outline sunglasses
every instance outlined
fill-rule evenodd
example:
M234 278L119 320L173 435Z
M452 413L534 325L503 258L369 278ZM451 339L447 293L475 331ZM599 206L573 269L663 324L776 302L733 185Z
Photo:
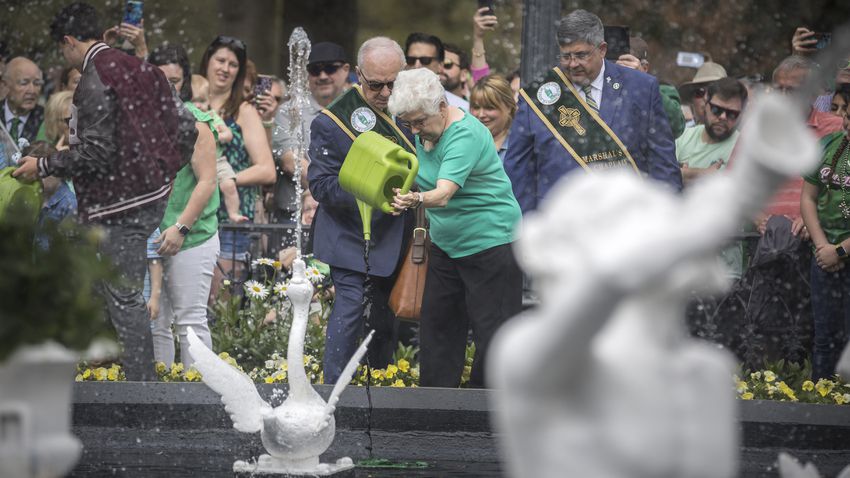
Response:
M385 86L388 90L392 91L394 86L394 81L382 82L372 81L368 79L360 68L356 68L362 78L369 89L375 92L381 92Z
M457 64L450 60L445 60L443 63L443 67L446 69L451 69Z
M708 104L713 115L717 116L718 118L725 113L727 119L733 121L737 119L740 115L741 111L724 108L709 102Z
M338 63L318 63L308 64L306 69L309 75L314 76L319 76L323 72L329 76L337 72L344 64L336 62Z
M212 45L231 45L236 48L245 51L246 49L244 42L237 38L223 35L218 35L212 43Z
M693 98L702 98L706 96L707 91L706 87L697 87L693 92Z
M432 61L436 60L436 57L425 56L421 57L411 56L406 56L406 62L408 66L414 66L418 60L421 65L426 66L430 65Z

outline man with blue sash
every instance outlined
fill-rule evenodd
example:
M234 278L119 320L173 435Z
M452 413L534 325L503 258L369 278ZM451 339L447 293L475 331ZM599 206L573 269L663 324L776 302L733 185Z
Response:
M364 333L363 308L364 284L367 276L364 256L363 227L354 196L341 188L338 177L340 169L355 138L366 131L377 132L415 154L412 137L408 131L403 131L386 113L387 104L397 74L405 65L404 53L396 42L386 37L376 37L364 42L359 51L357 73L361 86L354 86L323 110L311 124L311 138L308 152L311 161L308 172L311 193L320 205L314 217L313 245L315 256L329 265L335 289L335 301L327 326L324 362L324 383L335 383L345 365L356 349ZM368 323L375 333L369 347L368 356L372 367L383 368L389 363L396 348L397 327L395 319L388 307L388 298L393 285L391 279L401 258L405 227L405 216L394 216L373 210L369 259L369 274L374 293Z
M551 187L563 176L573 171L582 170L589 172L602 169L623 168L665 183L679 191L682 186L681 173L677 163L671 130L664 110L657 80L651 76L606 60L607 45L604 40L603 25L597 16L584 10L576 10L562 19L558 28L559 55L560 65L520 91L519 107L512 127L504 165L523 213L536 209Z

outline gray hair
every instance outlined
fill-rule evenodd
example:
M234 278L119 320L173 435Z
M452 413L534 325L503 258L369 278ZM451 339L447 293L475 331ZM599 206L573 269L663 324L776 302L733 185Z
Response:
M603 25L599 17L594 14L582 9L579 9L574 11L562 18L558 25L557 34L557 39L560 46L565 46L580 41L585 42L593 46L597 46L604 42L604 30Z
M420 111L428 115L436 114L439 110L440 104L445 101L445 91L437 74L425 68L401 71L396 79L393 91L388 102L388 109L392 115L397 116Z
M362 69L365 56L378 49L387 49L398 55L401 67L403 67L406 61L404 52L397 42L387 37L379 36L366 40L361 46L357 55L357 64Z
M772 79L775 83L777 75L787 73L799 69L803 69L810 72L815 70L816 66L812 61L804 57L797 55L791 55L782 60L773 72Z

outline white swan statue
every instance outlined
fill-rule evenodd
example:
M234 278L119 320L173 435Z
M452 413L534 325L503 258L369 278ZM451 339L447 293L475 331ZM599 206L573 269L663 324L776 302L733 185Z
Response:
M261 398L252 380L244 373L229 365L203 344L192 330L188 330L189 351L204 382L214 391L219 394L236 430L245 433L261 432L262 442L269 454L261 455L255 464L239 460L234 463L234 472L257 475L270 474L309 474L313 476L326 476L352 468L353 464L350 458L342 458L334 464L321 464L318 457L330 446L335 434L334 410L341 393L350 380L366 350L372 336L371 332L363 341L344 369L326 403L309 383L303 364L303 350L308 318L308 308L314 289L307 278L305 263L299 258L293 264L293 277L286 292L293 305L294 316L289 338L287 358L288 362L289 394L282 404L274 408Z

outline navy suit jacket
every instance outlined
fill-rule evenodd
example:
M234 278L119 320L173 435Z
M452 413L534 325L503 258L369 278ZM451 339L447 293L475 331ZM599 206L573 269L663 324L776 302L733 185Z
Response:
M308 152L311 162L308 169L308 178L312 195L320 205L314 217L313 252L318 259L332 266L365 273L364 244L361 220L354 196L342 189L339 183L338 176L345 158L353 142L330 117L320 113L311 124L311 138ZM400 259L405 236L405 221L407 213L400 216L388 215L373 209L371 226L370 265L370 275L385 277L392 275ZM413 142L408 132L403 129L408 138Z
M675 145L667 117L663 108L658 81L652 76L605 60L604 81L600 112L600 116L625 145L640 171L650 177L668 184L677 191L682 189L681 173L675 154ZM520 97L518 110L511 128L508 150L504 162L505 170L512 182L514 194L523 212L536 209L553 185L566 174L582 168L569 154L532 110L524 98Z

